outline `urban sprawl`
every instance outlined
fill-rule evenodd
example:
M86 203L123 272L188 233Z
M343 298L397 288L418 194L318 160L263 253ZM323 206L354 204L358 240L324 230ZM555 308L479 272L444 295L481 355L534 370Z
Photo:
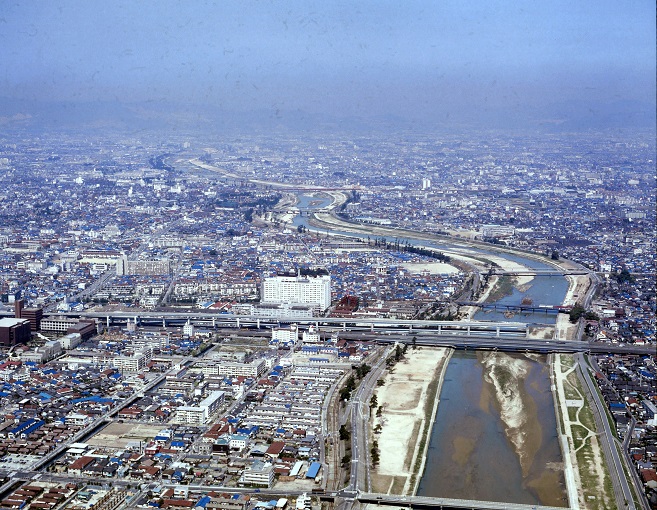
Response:
M504 255L518 253L541 260L572 280L569 301L553 307L525 297L519 307L499 306L530 349L558 356L565 365L584 351L590 361L590 375L605 403L601 418L612 422L637 503L657 505L657 391L655 357L655 140L641 133L524 136L506 137L483 133L469 140L452 137L233 137L200 140L184 135L164 140L145 136L23 135L0 138L0 408L0 473L4 490L0 507L36 510L142 508L228 510L306 508L372 499L405 506L394 497L413 498L421 472L416 468L398 492L381 490L376 481L384 404L376 399L390 372L417 349L434 349L424 340L422 327L453 331L462 324L464 337L487 324L482 312L523 286L523 269L504 264ZM548 309L556 324L536 324L522 314ZM504 339L505 329L493 324L490 336ZM437 240L445 249L431 248L417 240ZM586 495L587 476L577 477Z

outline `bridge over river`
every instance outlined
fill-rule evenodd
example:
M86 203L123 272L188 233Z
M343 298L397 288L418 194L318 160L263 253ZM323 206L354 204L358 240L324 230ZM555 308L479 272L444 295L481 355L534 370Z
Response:
M547 269L511 270L507 271L500 269L494 269L489 274L493 276L560 276L558 277L567 276L583 276L591 274L591 271L579 270L569 270Z
M557 507L501 502L497 502L443 498L414 496L399 496L383 494L367 493L359 493L356 499L362 503L371 503L388 506L392 506L423 509L424 508L431 508L448 510L455 509L470 509L474 510L479 509L504 510L564 510L564 507Z

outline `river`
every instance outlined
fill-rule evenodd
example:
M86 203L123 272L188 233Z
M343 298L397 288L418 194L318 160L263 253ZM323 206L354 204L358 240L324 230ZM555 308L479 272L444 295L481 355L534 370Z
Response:
M530 358L499 353L477 353L470 351L455 351L447 368L429 445L425 469L416 495L515 503L567 506L560 448L556 432L556 423L548 371L544 358ZM521 420L511 427L504 395L498 394L488 375L491 364L500 363L500 359L481 359L490 355L506 358L524 371L516 380L510 382L517 397L524 401L522 415L509 417Z
M418 495L516 503L567 506L562 463L552 394L550 390L549 370L545 357L461 351L456 351L448 365L428 449L424 472L417 491ZM524 297L538 305L562 305L569 283L563 276L537 276L521 291L514 287L512 294L499 299L498 304L519 305ZM455 247L444 242L394 238L414 245L430 247L447 252L456 250L465 255L490 254L513 261L533 269L553 269L549 265L533 258L492 250L479 250L455 241ZM298 204L301 209L327 207L330 199L300 195ZM547 323L555 321L554 315L547 315L539 312L514 316L513 320ZM508 320L502 313L480 311L474 317L480 320ZM303 225L312 230L305 217L297 216L293 225ZM364 235L331 229L333 233L359 238Z
M569 284L564 276L537 276L521 291L514 287L512 294L499 299L496 303L502 305L520 305L523 298L528 298L537 306L542 305L555 306L563 303ZM445 242L421 240L404 237L396 237L388 236L388 240L397 240L418 246L428 247L447 252L456 251L464 255L493 255L518 263L531 269L542 270L554 270L553 266L534 258L498 251L473 248L456 239L453 246ZM320 194L314 196L299 194L297 207L303 210L325 208L332 202L330 198ZM514 321L531 322L546 324L553 324L556 319L556 314L547 314L543 312L515 314ZM478 320L503 321L507 319L502 312L488 311L482 311L476 313L473 319ZM302 225L311 230L320 230L308 225L308 216L296 216L293 221L294 226ZM362 239L364 234L335 229L330 229L331 233Z

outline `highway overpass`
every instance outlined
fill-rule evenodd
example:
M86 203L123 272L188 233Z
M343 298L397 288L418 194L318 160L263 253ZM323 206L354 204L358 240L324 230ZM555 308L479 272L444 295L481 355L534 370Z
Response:
M345 331L353 327L368 328L372 331L385 329L411 332L415 330L430 330L440 334L458 333L467 335L482 334L492 334L499 336L506 334L514 334L520 336L527 336L530 324L523 322L497 321L443 321L375 318L368 317L336 318L315 317L311 318L286 318L245 316L211 313L200 311L178 312L160 312L136 311L132 312L71 312L59 315L81 318L94 318L109 326L126 324L131 321L141 325L170 326L180 326L188 321L200 327L221 328L269 328L293 323L305 328L311 325L341 329Z

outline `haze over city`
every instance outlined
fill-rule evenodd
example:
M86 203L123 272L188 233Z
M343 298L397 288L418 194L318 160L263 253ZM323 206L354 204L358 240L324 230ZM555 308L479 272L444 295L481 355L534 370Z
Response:
M558 130L655 128L655 4L649 0L624 1L545 2L370 2L74 2L2 2L0 22L0 96L3 124L117 126L185 128L262 128L367 130L373 128L445 131L468 128L543 129Z

